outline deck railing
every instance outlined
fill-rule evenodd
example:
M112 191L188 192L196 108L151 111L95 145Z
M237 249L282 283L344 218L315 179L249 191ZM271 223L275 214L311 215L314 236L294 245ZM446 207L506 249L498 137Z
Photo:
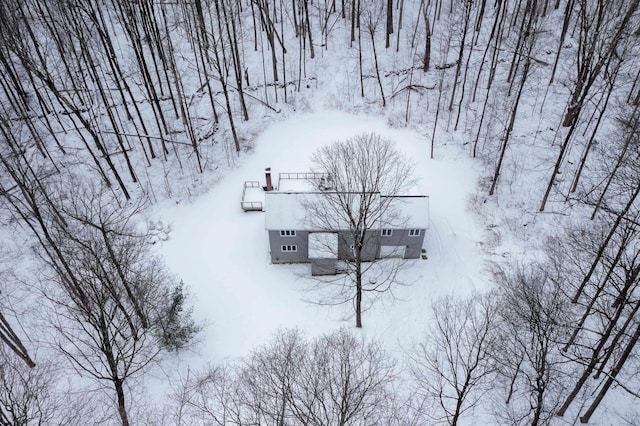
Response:
M262 202L242 201L241 206L244 211L262 211Z
M279 178L280 180L285 179L304 179L308 180L313 179L319 179L327 175L324 173L304 172L300 172L302 173L281 173L279 174Z
M263 211L263 206L262 202L256 201L245 201L246 192L247 188L261 188L260 181L245 181L242 194L241 207L244 211Z
M260 186L260 182L258 181L245 181L244 184L244 189L249 188L259 188Z

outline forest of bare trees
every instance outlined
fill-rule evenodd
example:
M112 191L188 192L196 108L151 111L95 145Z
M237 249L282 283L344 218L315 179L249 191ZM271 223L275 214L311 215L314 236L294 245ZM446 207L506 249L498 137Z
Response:
M0 4L0 225L25 238L23 272L0 269L0 360L0 424L73 423L73 419L93 415L96 422L116 417L124 425L140 423L143 413L131 391L147 369L188 344L201 327L190 318L187 288L150 251L155 230L139 227L143 209L159 200L196 193L252 150L254 136L272 120L311 109L310 98L322 91L324 107L381 116L392 126L419 129L435 159L444 145L464 140L461 149L483 166L480 187L485 203L505 203L513 193L521 210L510 226L531 229L539 218L552 216L553 229L544 228L536 258L494 268L495 289L475 300L442 299L434 309L434 325L409 356L408 374L416 387L405 395L396 388L400 365L372 344L343 331L310 341L298 332L283 331L237 366L215 367L187 378L177 387L171 413L154 423L196 424L429 424L434 420L453 425L476 410L479 397L491 401L493 419L509 424L546 424L558 417L587 423L612 392L639 399L638 358L640 344L639 169L640 125L640 0L387 0L134 0L28 0ZM71 393L58 383L58 363L110 399L98 410L86 410L97 401L64 405ZM37 299L45 311L36 321L26 318L24 304ZM47 324L46 331L34 331L35 324Z

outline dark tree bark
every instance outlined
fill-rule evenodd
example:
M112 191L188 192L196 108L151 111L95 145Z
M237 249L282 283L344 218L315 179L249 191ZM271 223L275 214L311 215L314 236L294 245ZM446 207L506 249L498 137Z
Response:
M431 33L429 15L428 10L423 0L422 5L422 10L425 23L425 45L423 59L423 71L425 72L429 71L431 59Z
M33 361L18 335L14 331L11 325L0 310L0 341L4 342L14 354L20 358L28 367L32 368L36 366L35 362Z
M385 44L385 48L389 48L390 44L390 35L393 34L393 0L387 0L386 15L386 29Z

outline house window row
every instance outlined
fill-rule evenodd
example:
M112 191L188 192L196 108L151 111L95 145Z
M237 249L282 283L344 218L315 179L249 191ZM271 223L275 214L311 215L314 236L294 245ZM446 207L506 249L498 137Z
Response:
M409 232L409 236L420 236L421 234L421 230L419 229L410 229ZM384 236L392 236L393 232L393 230L391 229L382 229L381 231L381 235Z
M294 230L281 230L280 232L280 236L283 237L295 237L296 235L296 231Z
M284 252L297 252L297 245L282 245L281 247L281 251Z

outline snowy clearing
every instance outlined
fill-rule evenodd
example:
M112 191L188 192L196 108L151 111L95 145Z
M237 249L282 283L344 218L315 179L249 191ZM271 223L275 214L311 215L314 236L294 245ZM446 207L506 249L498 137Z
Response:
M484 228L468 207L468 199L475 192L478 168L467 156L451 154L430 161L428 139L415 131L391 129L377 118L369 118L338 112L323 111L294 117L269 127L255 142L255 152L247 156L216 185L205 194L186 203L164 204L157 209L155 216L173 227L168 241L162 243L161 252L172 271L182 278L191 289L194 299L196 317L208 323L200 356L203 362L236 358L247 354L251 348L263 343L280 327L301 328L312 336L329 330L352 325L350 306L336 307L319 306L306 301L314 297L306 290L310 283L309 265L270 265L267 234L264 228L264 212L242 212L240 202L244 180L259 180L264 184L264 168L270 166L275 176L280 173L308 171L310 155L317 147L364 132L376 132L397 142L399 149L415 161L419 192L430 196L431 222L425 242L428 260L410 260L400 279L409 285L395 287L393 298L386 294L363 315L364 333L385 342L390 351L406 349L422 333L430 315L430 301L436 296L450 293L461 295L489 287L488 275L484 268L487 257L480 250Z

